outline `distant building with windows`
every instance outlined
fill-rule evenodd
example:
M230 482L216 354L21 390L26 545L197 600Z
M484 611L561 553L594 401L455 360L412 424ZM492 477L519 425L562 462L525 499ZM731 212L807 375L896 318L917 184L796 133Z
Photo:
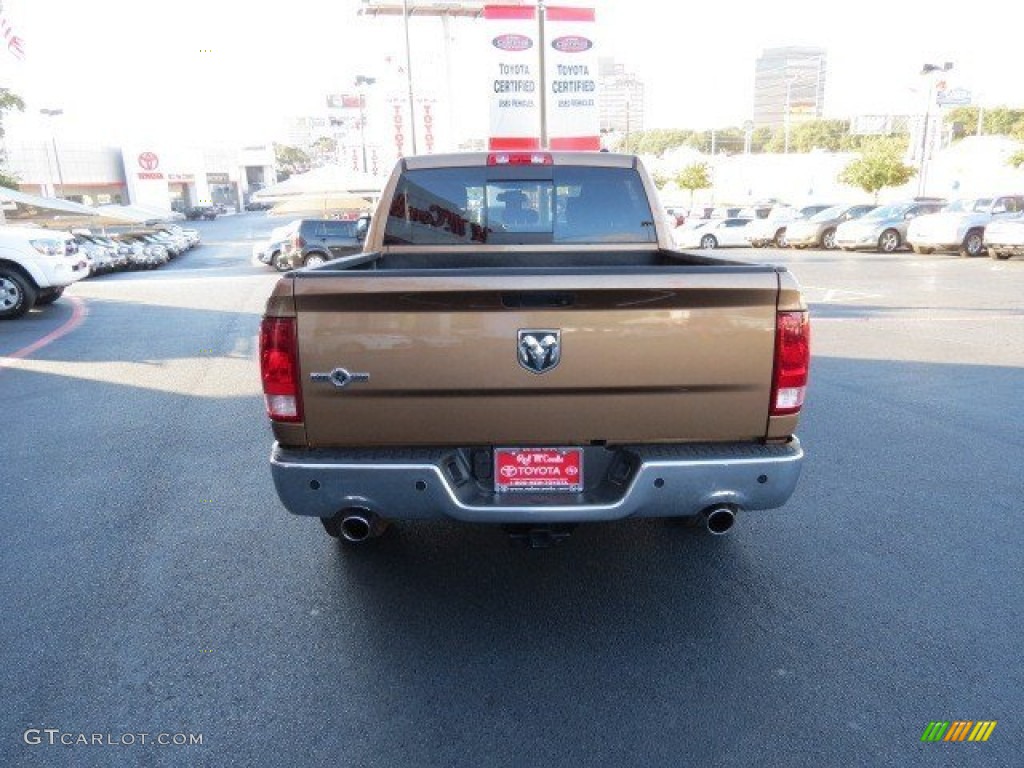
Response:
M62 198L89 205L118 204L141 204L166 209L184 210L194 205L217 204L240 209L254 190L276 181L274 149L269 143L255 146L182 146L159 142L112 146L63 139L59 141L21 138L9 141L7 146L9 171L19 180L19 190L27 193Z
M644 83L634 74L626 71L624 65L609 57L600 57L598 65L599 95L598 94L599 125L601 133L617 133L636 132L644 130Z
M827 54L825 48L790 46L765 49L755 63L753 122L756 127L782 127L786 121L787 112L791 123L823 118L827 76Z
M321 116L307 116L291 118L286 125L283 138L286 145L302 149L307 152L319 138L333 137L334 131L328 116L325 114Z

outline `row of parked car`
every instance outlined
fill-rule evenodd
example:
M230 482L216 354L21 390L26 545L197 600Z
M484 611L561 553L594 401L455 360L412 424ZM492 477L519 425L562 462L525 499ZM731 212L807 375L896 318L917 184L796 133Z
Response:
M153 269L199 244L199 233L173 225L152 229L127 231L114 234L96 234L86 230L64 231L33 226L0 226L0 320L22 317L34 307L48 305L59 299L67 287L94 274L124 269Z
M71 235L77 251L86 262L89 276L125 270L155 269L200 244L200 236L198 231L173 225L163 227L106 234L96 234L86 230L72 230Z
M761 218L751 215L690 220L674 231L680 247L707 249L726 246L780 247L867 250L891 253L908 247L917 253L957 252L966 257L981 256L987 251L993 258L1002 259L1024 252L1024 195L1000 196L957 200L950 203L940 198L920 198L879 206L869 204L835 205L820 204L798 208L774 206Z
M370 216L362 216L348 220L330 219L297 219L273 230L268 240L253 246L253 260L282 272L301 267L316 266L330 260L360 251L369 225Z

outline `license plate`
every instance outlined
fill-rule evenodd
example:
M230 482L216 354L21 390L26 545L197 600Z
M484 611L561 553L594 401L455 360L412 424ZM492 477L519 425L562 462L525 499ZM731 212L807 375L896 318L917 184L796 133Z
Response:
M495 448L495 478L496 490L500 492L530 491L579 492L583 490L583 456L581 448Z

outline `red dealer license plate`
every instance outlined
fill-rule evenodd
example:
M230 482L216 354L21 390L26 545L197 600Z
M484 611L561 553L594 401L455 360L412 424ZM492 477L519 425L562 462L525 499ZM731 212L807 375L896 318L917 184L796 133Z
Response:
M578 492L583 490L583 457L581 448L495 448L495 467L496 489L500 492L533 491Z

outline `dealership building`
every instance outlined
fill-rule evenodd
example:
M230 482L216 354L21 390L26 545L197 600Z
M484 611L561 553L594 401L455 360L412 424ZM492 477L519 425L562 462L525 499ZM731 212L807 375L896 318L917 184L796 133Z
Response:
M133 204L178 210L200 205L220 204L230 209L241 209L255 191L276 181L273 146L269 144L239 147L181 147L157 144L142 144L120 147L57 142L45 141L7 143L7 168L20 180L19 187L22 192L65 198L90 205L115 204Z

